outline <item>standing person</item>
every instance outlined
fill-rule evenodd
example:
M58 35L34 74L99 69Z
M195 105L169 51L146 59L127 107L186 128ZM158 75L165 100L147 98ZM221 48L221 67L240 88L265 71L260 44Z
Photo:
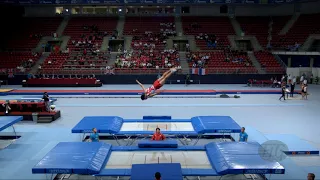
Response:
M94 128L93 127L92 132L90 136L90 141L93 142L99 142L99 135L96 128Z
M241 131L239 138L239 142L247 142L248 136L248 135L245 131L245 127L243 127L242 126Z
M301 92L302 96L302 100L303 99L305 98L307 101L307 94L308 96L307 89L307 84L306 84L302 86L302 94Z
M49 96L47 92L44 92L43 96L42 100L43 99L45 104L46 110L46 111L50 112L50 101Z
M186 77L186 85L187 87L190 83L190 74L187 74Z
M294 79L291 81L290 88L291 86L290 91L290 97L293 97L295 87L295 83L296 81Z
M281 90L282 95L279 99L280 101L283 97L284 100L286 100L285 97L286 90L286 86L284 85L283 84Z
M11 112L11 109L9 105L9 102L7 101L3 104L2 105L5 109L5 116L8 116L9 112L10 110Z

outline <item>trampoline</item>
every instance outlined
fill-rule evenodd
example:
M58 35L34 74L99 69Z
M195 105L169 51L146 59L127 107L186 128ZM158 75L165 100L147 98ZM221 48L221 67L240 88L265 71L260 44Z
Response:
M160 128L162 133L168 136L172 136L180 140L181 144L187 144L182 140L187 138L190 136L196 136L196 139L193 145L196 145L199 140L203 135L212 134L241 133L241 127L229 116L201 116L193 117L190 119L173 119L169 116L145 116L141 119L124 119L120 117L114 116L86 116L72 129L72 133L79 133L83 134L82 141L84 138L86 133L92 132L92 128L97 128L98 132L112 135L119 145L120 145L118 138L120 136L126 136L128 141L127 145L131 145L139 138L145 138L148 136L153 134L156 128ZM182 136L184 138L178 138Z
M16 138L17 140L17 136L14 126L14 124L23 120L23 117L21 116L1 116L0 119L0 132L9 127L12 126L13 131Z
M183 146L175 148L161 149L153 149L128 146L117 146L113 147L109 144L100 142L89 143L85 142L61 142L55 147L37 164L32 169L32 174L73 174L90 175L98 177L107 176L131 176L131 180L142 180L153 179L154 173L161 169L162 176L169 180L178 180L185 176L222 176L230 174L285 174L285 168L277 162L272 162L261 158L259 151L261 147L259 143L253 142L228 142L210 143L204 146Z

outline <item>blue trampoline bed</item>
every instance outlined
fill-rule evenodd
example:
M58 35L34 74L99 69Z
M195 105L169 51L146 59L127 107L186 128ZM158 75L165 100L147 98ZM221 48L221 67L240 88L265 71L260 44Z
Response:
M14 124L23 120L23 117L21 116L1 116L0 119L0 132L6 129L11 126L12 126L13 131L16 138L17 138L17 136L14 126L13 126Z
M183 146L175 148L162 148L158 149L150 148L142 148L130 146L113 146L109 144L98 142L91 143L85 142L61 142L48 153L32 170L32 174L70 174L91 175L96 177L109 176L131 176L131 180L149 180L154 177L154 173L159 171L164 179L169 180L180 180L184 176L222 176L230 174L285 174L285 168L277 162L273 162L263 159L259 150L261 147L259 143L253 142L228 142L210 143L204 146ZM183 156L189 160L189 164L185 159L178 159ZM194 158L194 153L199 154ZM194 162L190 162L193 157Z
M141 119L124 119L120 117L114 116L86 116L72 129L72 133L79 133L83 134L82 141L85 137L86 133L90 133L92 130L92 128L97 128L99 133L112 135L119 145L121 145L117 138L120 136L126 136L129 141L128 141L127 145L131 145L139 138L144 138L149 135L153 134L157 127L160 128L162 133L168 136L172 136L179 139L182 144L186 145L187 143L182 140L187 138L193 136L197 137L193 145L196 145L199 140L203 135L218 134L224 135L227 133L241 133L241 127L229 116L201 116L193 117L190 119L171 119L171 116L145 116ZM178 138L182 136L184 138Z

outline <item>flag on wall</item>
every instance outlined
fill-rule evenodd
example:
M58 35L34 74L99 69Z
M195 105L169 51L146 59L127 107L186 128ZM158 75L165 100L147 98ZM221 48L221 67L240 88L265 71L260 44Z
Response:
M202 75L206 75L206 69L204 68L192 68L191 70L191 74Z
M14 76L14 72L13 74L14 70L15 69L8 69L8 76L9 78L13 78Z

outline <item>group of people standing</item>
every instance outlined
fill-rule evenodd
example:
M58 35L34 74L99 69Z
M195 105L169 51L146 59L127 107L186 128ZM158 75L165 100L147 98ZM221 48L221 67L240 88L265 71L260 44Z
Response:
M279 99L280 101L283 97L284 100L286 100L285 94L288 93L290 93L290 97L293 97L294 92L296 84L296 77L291 78L289 74L289 77L284 75L281 80L281 89L282 95ZM300 94L302 95L302 99L307 99L308 91L307 93L308 86L307 81L308 83L307 79L304 78L304 76L301 76L300 81L301 92ZM290 91L286 89L288 88L286 87L290 87ZM287 83L288 81L288 85Z

